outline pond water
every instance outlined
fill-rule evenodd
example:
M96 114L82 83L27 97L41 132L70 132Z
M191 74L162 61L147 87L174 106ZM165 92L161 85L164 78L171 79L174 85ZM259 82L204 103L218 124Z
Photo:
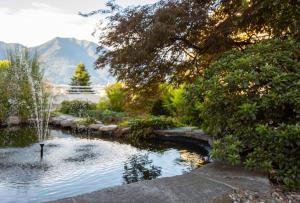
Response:
M40 154L40 147L36 136L33 129L25 128L18 128L14 129L0 129L0 203L15 202L41 202L53 200L81 194L98 190L103 188L135 182L137 181L179 175L190 171L195 168L202 166L207 158L207 151L198 146L190 145L177 144L170 142L153 141L145 143L138 143L130 144L120 140L116 141L97 137L80 135L65 131L51 129L50 135L45 142L44 153L44 157L41 161Z

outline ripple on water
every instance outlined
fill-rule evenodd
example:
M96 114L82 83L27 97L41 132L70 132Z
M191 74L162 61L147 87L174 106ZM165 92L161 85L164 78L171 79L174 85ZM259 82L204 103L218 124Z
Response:
M127 144L121 144L117 142L106 141L99 139L78 138L71 134L60 131L52 130L50 138L44 142L44 157L42 161L40 158L40 147L38 142L25 147L14 148L10 147L4 148L0 148L0 195L1 203L14 202L24 203L25 202L35 202L48 201L89 192L108 187L141 180L151 178L163 177L182 174L185 171L190 170L190 166L189 161L203 157L189 154L189 150L185 151L174 148L166 148L163 152L158 150L142 150Z

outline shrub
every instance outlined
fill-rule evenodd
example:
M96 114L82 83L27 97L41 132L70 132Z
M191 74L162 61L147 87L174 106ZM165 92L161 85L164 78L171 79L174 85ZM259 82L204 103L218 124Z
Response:
M152 117L143 118L130 120L128 124L131 130L131 138L136 139L143 139L150 138L153 136L153 132L154 130L163 129L169 129L167 128L182 126L179 122L172 118L166 117L160 116L162 117L156 117L152 116Z
M106 89L106 93L109 100L109 109L113 111L119 111L119 112L124 110L125 101L126 95L125 88L124 88L122 83L118 82L119 83L116 83L107 87Z
M90 110L89 112L88 110L86 115L89 117L96 118L94 119L100 120L105 123L118 123L124 121L127 116L127 114L123 112L116 112L108 110Z
M86 117L87 115L88 117L87 112L91 110L95 110L96 109L96 105L86 101L75 100L73 101L63 101L61 105L60 110L59 110L61 113L68 114L81 117Z
M32 92L32 86L34 83L34 89L41 89L42 98L39 94L40 101L42 105L46 105L48 96L42 85L43 77L42 71L40 68L40 64L37 56L31 53L26 49L10 51L9 50L7 60L0 61L0 122L4 121L9 115L14 115L18 116L22 119L28 119L34 111L33 98L37 96L37 93ZM30 83L33 81L33 84Z
M300 126L299 122L300 114L300 96L299 92L300 88L300 43L290 39L281 40L273 39L253 46L249 46L242 52L237 50L233 50L227 53L212 65L205 72L202 90L204 93L204 98L202 110L202 118L204 121L204 127L217 139L214 144L212 155L217 158L224 158L235 164L243 162L247 168L264 170L269 173L272 179L285 184L289 187L300 187L300 163L299 159L300 155Z

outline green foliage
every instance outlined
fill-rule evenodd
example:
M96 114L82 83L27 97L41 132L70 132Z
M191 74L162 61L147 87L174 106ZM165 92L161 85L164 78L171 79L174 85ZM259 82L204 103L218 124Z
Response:
M119 82L109 86L106 88L106 92L108 99L108 103L105 104L105 100L104 102L99 104L99 106L106 106L104 105L108 104L109 109L113 111L118 111L120 112L124 110L126 95L125 89L123 84Z
M89 86L90 84L90 76L87 71L84 64L82 63L81 63L77 65L74 75L71 80L72 80L71 83L72 86Z
M289 187L300 187L300 164L299 160L300 154L300 125L299 121L300 115L300 96L299 92L300 88L300 43L294 40L288 39L283 40L276 39L248 47L242 52L235 50L228 52L205 71L204 79L199 87L203 93L203 99L201 117L204 122L202 126L213 135L217 140L214 144L214 148L212 155L217 158L221 158L229 160L232 164L236 164L245 158L243 162L248 168L264 170L269 173L272 179L285 184Z
M130 120L128 124L131 129L131 138L134 139L144 139L151 138L154 134L153 135L153 130L163 129L167 129L173 127L177 127L181 126L181 123L180 123L173 118L160 116L162 117L157 117L151 116L153 117L149 117L143 118Z
M91 110L86 112L86 116L93 118L97 120L100 120L105 123L117 123L121 122L127 118L127 114L123 112L118 112L107 110L109 109L100 110L96 109L98 110Z
M96 123L96 120L94 118L88 117L89 118L84 118L76 122L76 126L78 126L82 125L86 126Z
M62 113L77 116L81 117L85 117L88 116L88 111L92 110L96 110L96 105L86 101L75 100L73 101L63 101L59 110Z
M47 94L43 87L42 79L43 77L43 73L40 68L40 64L37 56L25 49L20 51L10 51L8 55L8 60L1 61L0 76L0 122L5 120L9 115L16 115L23 119L29 118L34 111L33 102L33 98L36 98L37 96L42 97L39 101L41 102L40 107L47 105ZM39 95L35 94L32 90L31 84L37 89L41 90Z
M240 0L236 1L228 0L191 0L187 1L171 0L160 0L159 3L150 4L142 6L123 8L112 3L108 4L109 8L104 11L108 18L108 23L100 29L99 49L106 47L115 47L109 50L105 49L99 57L96 63L98 68L109 66L112 73L121 81L125 81L129 87L134 88L169 81L177 83L193 81L206 68L223 53L233 48L243 49L248 45L256 43L275 36L280 37L295 36L299 37L299 28L300 4L298 0Z

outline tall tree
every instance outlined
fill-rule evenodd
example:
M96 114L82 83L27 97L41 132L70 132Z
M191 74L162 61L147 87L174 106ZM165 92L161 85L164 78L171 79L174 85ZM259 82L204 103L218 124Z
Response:
M99 57L96 63L97 68L102 68L109 64L111 73L121 80L125 81L128 86L137 87L168 80L176 82L191 81L202 73L204 69L224 52L232 48L244 49L246 45L275 36L299 35L300 0L294 0L181 0L162 0L156 3L143 6L121 8L112 1L107 4L109 9L96 11L80 15L87 16L99 13L109 13L107 18L109 22L102 31L99 41L100 45L98 49L106 48Z
M71 83L72 86L89 86L91 84L90 81L90 76L87 71L84 64L82 63L81 63L77 65L74 75L71 80L72 80Z

